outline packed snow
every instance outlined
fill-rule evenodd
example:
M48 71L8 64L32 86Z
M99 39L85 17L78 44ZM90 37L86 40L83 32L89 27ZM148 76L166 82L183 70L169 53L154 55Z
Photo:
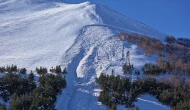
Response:
M63 67L67 67L68 71L67 80L67 86L59 96L55 106L56 109L61 110L103 110L107 108L98 101L97 97L100 91L98 86L95 82L95 78L100 75L101 72L108 73L114 68L116 74L122 75L121 67L125 62L125 57L127 50L130 50L131 62L136 68L140 68L144 63L155 61L146 56L138 46L119 40L117 35L121 32L145 34L163 40L166 34L130 18L124 16L104 6L93 4L86 2L78 4L72 4L48 0L0 0L0 66L4 66L14 64L20 67L25 67L29 70L33 70L37 67L42 66L50 68L51 66L60 65Z

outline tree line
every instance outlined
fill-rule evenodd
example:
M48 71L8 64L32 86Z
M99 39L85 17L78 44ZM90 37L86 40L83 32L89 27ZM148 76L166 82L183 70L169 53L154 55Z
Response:
M0 77L0 97L6 102L11 99L11 101L10 105L8 109L11 110L30 110L45 109L50 110L54 109L54 104L57 98L56 96L60 93L61 93L62 89L66 87L66 82L65 75L61 75L60 73L67 73L65 68L63 71L59 65L55 67L55 70L57 74L52 73L54 72L49 73L45 67L41 67L37 69L40 71L36 71L40 76L39 75L38 85L36 85L36 81L34 79L34 73L31 71L26 77L26 69L18 69L16 65L12 65L10 66L4 67L0 67L1 71L2 72L7 73L2 77ZM4 104L0 104L0 109L2 110L6 110L6 108Z
M124 39L121 40L127 41L130 43L136 44L137 45L145 52L147 56L156 55L158 56L157 62L156 66L158 66L162 69L167 71L168 72L176 74L180 74L182 73L186 75L186 74L190 74L190 39L186 38L180 38L176 39L175 37L171 36L166 36L165 38L165 42L167 43L164 43L159 40L155 38L148 37L147 35L131 34L126 34L122 33L118 36L123 38L124 34L125 35Z
M153 77L148 77L138 78L132 82L131 80L130 82L130 78L124 77L120 77L119 75L115 76L114 74L110 75L107 75L102 73L96 80L96 82L100 85L101 91L98 100L107 106L107 109L111 110L115 110L117 109L116 105L119 104L125 105L127 109L128 108L139 109L139 108L135 106L133 102L137 101L138 96L143 94L148 93L156 97L159 101L163 103L171 106L172 110L189 110L190 108L190 81L189 79L185 79L174 76L172 76L167 78L163 78L157 79Z

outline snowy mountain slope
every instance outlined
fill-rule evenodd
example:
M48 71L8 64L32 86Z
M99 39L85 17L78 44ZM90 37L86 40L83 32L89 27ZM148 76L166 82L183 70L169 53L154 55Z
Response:
M153 60L145 56L138 46L120 41L117 36L119 32L147 34L147 35L154 36L161 40L167 35L148 26L119 14L118 13L103 6L92 4L88 2L77 4L71 4L58 2L54 2L50 0L0 0L0 66L15 64L21 67L25 67L29 69L34 69L38 66L44 66L49 68L56 65L61 65L68 68L67 83L68 83L67 88L63 90L63 94L59 95L58 100L55 105L55 108L62 110L84 110L89 109L93 110L100 109L104 109L106 107L97 102L97 96L99 92L98 86L95 82L95 78L102 72L108 72L114 69L117 74L122 74L121 67L125 61L125 55L127 50L131 50L131 61L137 69L145 63Z
M159 32L155 31L149 27L139 23L117 13L102 6L91 4L87 2L79 4L67 4L56 2L52 2L48 0L33 0L35 1L27 0L11 0L9 1L1 1L0 5L3 13L0 14L0 30L1 42L0 55L1 65L12 64L12 63L27 67L33 68L40 65L49 66L61 63L61 57L65 51L69 49L74 42L80 31L84 26L93 24L98 24L111 25L117 27L123 28L127 30L130 30L144 34L148 34L151 35L151 33L157 34L158 38L163 38L165 35ZM39 10L39 6L46 7L46 8ZM24 9L18 11L22 6ZM14 48L11 46L8 45L14 45Z
M20 15L16 16L9 16L2 14L0 16L1 17L0 24L1 47L0 50L1 51L0 55L1 65L5 65L14 63L18 65L27 67L34 68L41 65L47 66L49 67L53 65L60 64L60 59L62 55L74 42L80 30L83 26L96 23L95 18L90 18L88 14L86 14L93 10L94 6L92 5L88 5L84 4L74 5L64 5L60 7L56 7L49 9L38 11L32 11L28 14L26 13L20 17Z
M71 47L64 55L62 60L63 64L62 66L64 66L68 65L69 67L68 69L69 73L76 74L77 78L73 77L73 75L69 75L68 78L69 87L67 88L69 92L63 91L62 95L60 96L56 105L56 109L61 109L81 110L93 109L91 110L100 109L106 109L104 108L105 107L101 108L103 106L99 106L95 94L98 94L97 90L98 86L95 84L95 80L96 76L99 76L101 72L110 71L114 66L114 70L118 69L117 73L122 75L122 71L121 67L125 62L125 55L128 48L131 48L132 52L131 53L131 63L133 63L135 67L140 67L146 62L151 62L149 58L146 57L143 53L137 46L126 43L119 40L118 39L116 35L118 30L114 28L102 26L89 26L84 28L79 36L78 36L76 41ZM70 104L66 106L67 105L59 104L64 101L64 102ZM65 98L66 96L68 100L64 100ZM78 65L79 66L74 66L74 65ZM90 106L86 106L89 105L90 103Z

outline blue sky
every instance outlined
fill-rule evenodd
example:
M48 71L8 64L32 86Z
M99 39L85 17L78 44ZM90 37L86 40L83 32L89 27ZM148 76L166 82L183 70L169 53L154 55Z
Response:
M89 1L93 3L101 4L111 8L111 9L115 10L120 13L136 20L155 28L170 35L172 35L176 37L186 37L190 38L190 0L88 0ZM66 0L71 2L72 3L78 3L82 2L87 1L87 0Z

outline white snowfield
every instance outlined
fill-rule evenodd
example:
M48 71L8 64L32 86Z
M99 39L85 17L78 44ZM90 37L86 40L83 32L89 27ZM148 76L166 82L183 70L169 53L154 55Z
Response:
M145 34L163 40L166 35L159 31L139 22L124 16L104 6L93 4L86 2L78 4L73 4L65 3L54 0L0 0L0 66L4 66L14 64L18 65L20 67L25 67L29 70L33 70L37 67L41 66L50 68L51 66L60 65L63 67L67 67L68 71L67 80L68 85L58 97L55 108L59 110L103 110L107 107L98 102L97 97L100 91L97 84L95 83L95 79L102 72L110 73L113 68L116 74L122 74L121 67L125 62L126 51L130 49L131 55L131 62L136 68L140 68L144 63L153 61L153 60L145 56L138 46L127 43L118 39L118 34L121 32ZM155 106L160 107L159 103Z

